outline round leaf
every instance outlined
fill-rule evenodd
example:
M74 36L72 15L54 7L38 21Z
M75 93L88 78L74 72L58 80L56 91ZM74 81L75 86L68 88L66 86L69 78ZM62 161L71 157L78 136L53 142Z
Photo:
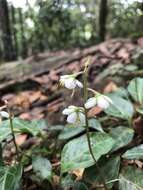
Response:
M72 140L65 145L62 151L61 162L61 168L62 172L66 172L72 170L82 168L86 168L94 164L93 158L92 158L90 154L86 135L84 135L80 137L73 140ZM114 141L108 134L104 133L90 133L90 135L92 147L93 152L96 159L97 160L103 155L109 152L113 146L114 145Z
M115 140L115 143L111 151L113 152L114 151L118 149L123 147L131 142L134 134L134 131L131 129L126 127L118 126L120 127L112 128L110 132L111 137Z
M38 176L43 180L47 179L50 180L52 173L52 168L51 164L48 159L38 156L39 157L34 157L32 161L33 170L36 172L37 176Z
M112 99L113 103L113 104L109 106L110 107L105 110L106 114L110 115L111 116L117 117L119 118L128 120L132 118L134 113L134 109L133 106L130 101L123 99L124 98L111 94L113 95L108 96Z
M106 182L107 183L112 180L116 179L118 176L120 165L120 158L118 157L114 157L112 158L104 158L100 160L99 159L98 165L100 168L101 173L102 171L102 176L100 172L100 175L99 172L96 166L94 165L86 169L85 168L84 174L84 178L88 183L93 184L98 184L98 185L102 184L103 180L103 176ZM108 188L111 188L113 185L113 183L112 183L108 185Z
M124 153L122 157L128 159L143 159L143 144L140 145L129 150Z
M135 167L131 167L131 166L123 170L121 174L120 173L119 186L119 190L142 190L143 188L143 172L142 170Z

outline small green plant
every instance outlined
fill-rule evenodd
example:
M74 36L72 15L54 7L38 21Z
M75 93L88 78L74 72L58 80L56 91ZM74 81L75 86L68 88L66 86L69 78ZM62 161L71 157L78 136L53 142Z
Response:
M88 74L89 60L88 60L83 71L69 75L61 76L60 83L72 92L71 97L75 93L78 87L83 95L77 98L83 99L83 105L70 105L61 112L66 116L67 124L65 125L49 126L44 120L38 121L26 121L13 116L7 102L0 109L1 122L0 125L0 143L1 147L0 156L0 190L19 190L24 188L28 190L30 184L34 184L34 189L39 188L42 190L49 190L62 189L67 190L71 189L76 190L91 190L96 189L113 190L139 190L143 189L143 172L142 168L143 152L143 121L142 117L143 113L143 78L135 78L130 81L126 89L120 88L116 91L112 93L104 95L88 87ZM17 136L23 134L27 134L29 138L33 138L34 142L32 146L25 148L17 143ZM90 109L97 106L103 110L98 116L90 117L88 113ZM13 154L9 158L5 158L5 153L10 144ZM77 80L82 75L83 83ZM80 171L80 175L76 174L77 170Z
M129 166L129 160L143 159L143 153L142 144L143 138L141 133L136 134L136 130L133 125L135 118L140 118L139 114L143 114L142 108L143 102L143 79L139 78L133 79L128 86L127 89L119 90L106 96L92 89L88 88L87 84L88 68L89 63L87 61L84 71L76 74L61 76L60 83L70 90L74 90L75 94L75 88L80 87L83 93L83 97L76 97L79 98L83 98L84 102L83 107L71 106L63 110L63 114L67 116L67 121L69 124L65 127L58 138L62 140L71 140L65 144L61 154L61 183L64 188L69 187L76 189L103 189L108 190L112 188L122 190L139 190L143 188L143 171L135 166L135 163ZM95 106L101 107L107 116L103 115L100 117L88 118L88 109L89 109ZM84 171L80 180L73 180L71 172L78 169L83 169ZM75 78L79 75L83 75L83 84ZM90 92L94 95L88 99L88 92ZM136 102L135 106L130 102L130 97L132 101ZM101 123L106 127L102 129ZM67 174L65 178L65 173ZM76 185L80 187L75 187Z

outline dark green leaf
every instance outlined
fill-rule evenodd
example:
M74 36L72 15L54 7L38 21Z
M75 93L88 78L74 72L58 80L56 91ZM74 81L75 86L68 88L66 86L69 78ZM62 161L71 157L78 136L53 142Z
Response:
M89 126L92 128L97 130L101 132L104 132L104 130L103 130L101 125L99 121L96 119L89 119Z
M129 94L128 93L128 92L125 88L121 87L117 89L118 90L114 92L113 95L116 95L118 97L119 96L125 99L127 99ZM112 94L112 93L111 92L111 94Z
M111 136L115 141L115 143L111 151L113 152L114 151L122 147L123 147L131 142L133 138L134 132L132 129L126 127L118 126L120 127L112 128L109 134L111 135Z
M61 184L63 189L70 189L70 188L74 190L89 190L87 186L81 181L77 181L76 178L76 176L72 174L69 174L64 177L62 177L62 179Z
M132 105L130 101L123 99L122 97L111 94L109 97L112 99L113 103L113 104L109 106L110 107L105 110L106 114L110 115L111 116L117 117L123 119L129 120L133 117L134 111L133 105Z
M30 122L28 121L17 118L13 118L13 123L14 131L18 133L29 133L34 136L38 135L42 130L46 124L44 125L43 121L37 121L35 120ZM11 133L10 127L10 123L9 120L4 120L0 125L0 142L6 139Z
M62 151L61 162L61 168L62 172L66 172L74 169L85 168L86 168L94 164L93 158L92 158L90 154L86 135L84 135L82 136L77 138L73 140L72 140L65 145ZM98 133L93 132L95 133L90 133L90 135L92 147L93 152L96 159L97 160L103 155L109 152L113 146L114 145L114 141L108 134L104 133L96 132Z
M143 144L140 145L129 150L124 153L122 157L128 159L143 159Z
M17 165L10 167L0 167L0 189L3 190L16 190L18 189L20 185L20 181L22 174L22 167L19 163L19 165Z
M60 134L58 138L61 140L65 140L73 137L79 134L84 131L85 131L85 128L81 127L67 126L65 126L63 130Z
M63 189L68 189L73 187L76 179L76 176L72 174L68 174L64 177L62 177L61 184Z
M32 164L34 172L36 173L38 177L39 177L43 180L48 179L49 181L52 175L52 168L51 164L48 159L38 156L36 158L35 156L32 160Z
M143 172L142 170L132 166L129 167L123 170L121 174L120 175L119 186L119 190L142 190L143 188Z
M139 104L143 104L143 92L142 94L143 90L143 78L136 78L132 80L131 81L128 86L128 90L130 94L135 101L141 103Z
M98 165L102 173L103 174L99 173L99 171L95 165L92 166L86 169L85 169L84 173L84 177L85 181L86 181L91 184L95 184L100 185L103 183L103 176L106 182L107 183L118 178L119 171L120 165L120 159L119 157L115 157L113 158L104 158L100 160L99 159ZM111 188L113 185L113 183L109 183L111 184L108 184L108 188Z

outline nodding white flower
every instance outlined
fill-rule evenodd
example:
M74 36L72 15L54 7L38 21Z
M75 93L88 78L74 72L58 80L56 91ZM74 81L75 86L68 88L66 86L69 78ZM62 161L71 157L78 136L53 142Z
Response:
M85 106L86 109L89 109L95 106L96 106L97 102L97 100L96 96L91 98L90 98L86 101Z
M5 118L9 118L9 113L8 113L4 111L0 111L0 117Z
M110 105L111 104L113 103L111 99L108 97L104 95L100 95L98 96L97 97L97 106L103 109L107 109Z
M76 87L83 88L83 84L79 81L76 79L77 74L72 74L74 75L64 75L60 77L60 83L64 86L69 89L74 89Z
M88 109L93 107L97 105L99 107L103 109L107 109L110 105L111 103L112 105L112 100L108 97L104 95L99 94L91 98L89 98L85 104L85 108Z
M4 118L8 119L9 117L9 113L8 113L4 111L0 111L0 124L2 122L2 118Z
M67 122L70 123L74 124L78 123L81 124L85 124L85 121L84 108L80 107L77 107L72 105L68 107L69 108L64 109L62 113L65 115L67 115Z

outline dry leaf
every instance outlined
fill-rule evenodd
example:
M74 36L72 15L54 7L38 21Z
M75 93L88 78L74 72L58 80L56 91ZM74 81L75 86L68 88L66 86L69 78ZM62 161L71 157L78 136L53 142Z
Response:
M77 176L77 179L81 179L83 175L84 169L82 168L80 169L74 170L71 172Z
M108 83L104 89L104 93L107 94L105 93L110 93L116 91L117 91L118 88L116 84L112 81Z
M138 118L134 119L133 124L134 129L136 133L142 136L143 134L143 118L142 118L139 116Z
M19 146L23 144L26 140L28 135L26 134L19 134L21 135L17 135L15 141L16 139L16 144Z
M91 108L88 112L88 117L94 117L94 116L99 114L104 110L100 108L96 106L96 107Z

